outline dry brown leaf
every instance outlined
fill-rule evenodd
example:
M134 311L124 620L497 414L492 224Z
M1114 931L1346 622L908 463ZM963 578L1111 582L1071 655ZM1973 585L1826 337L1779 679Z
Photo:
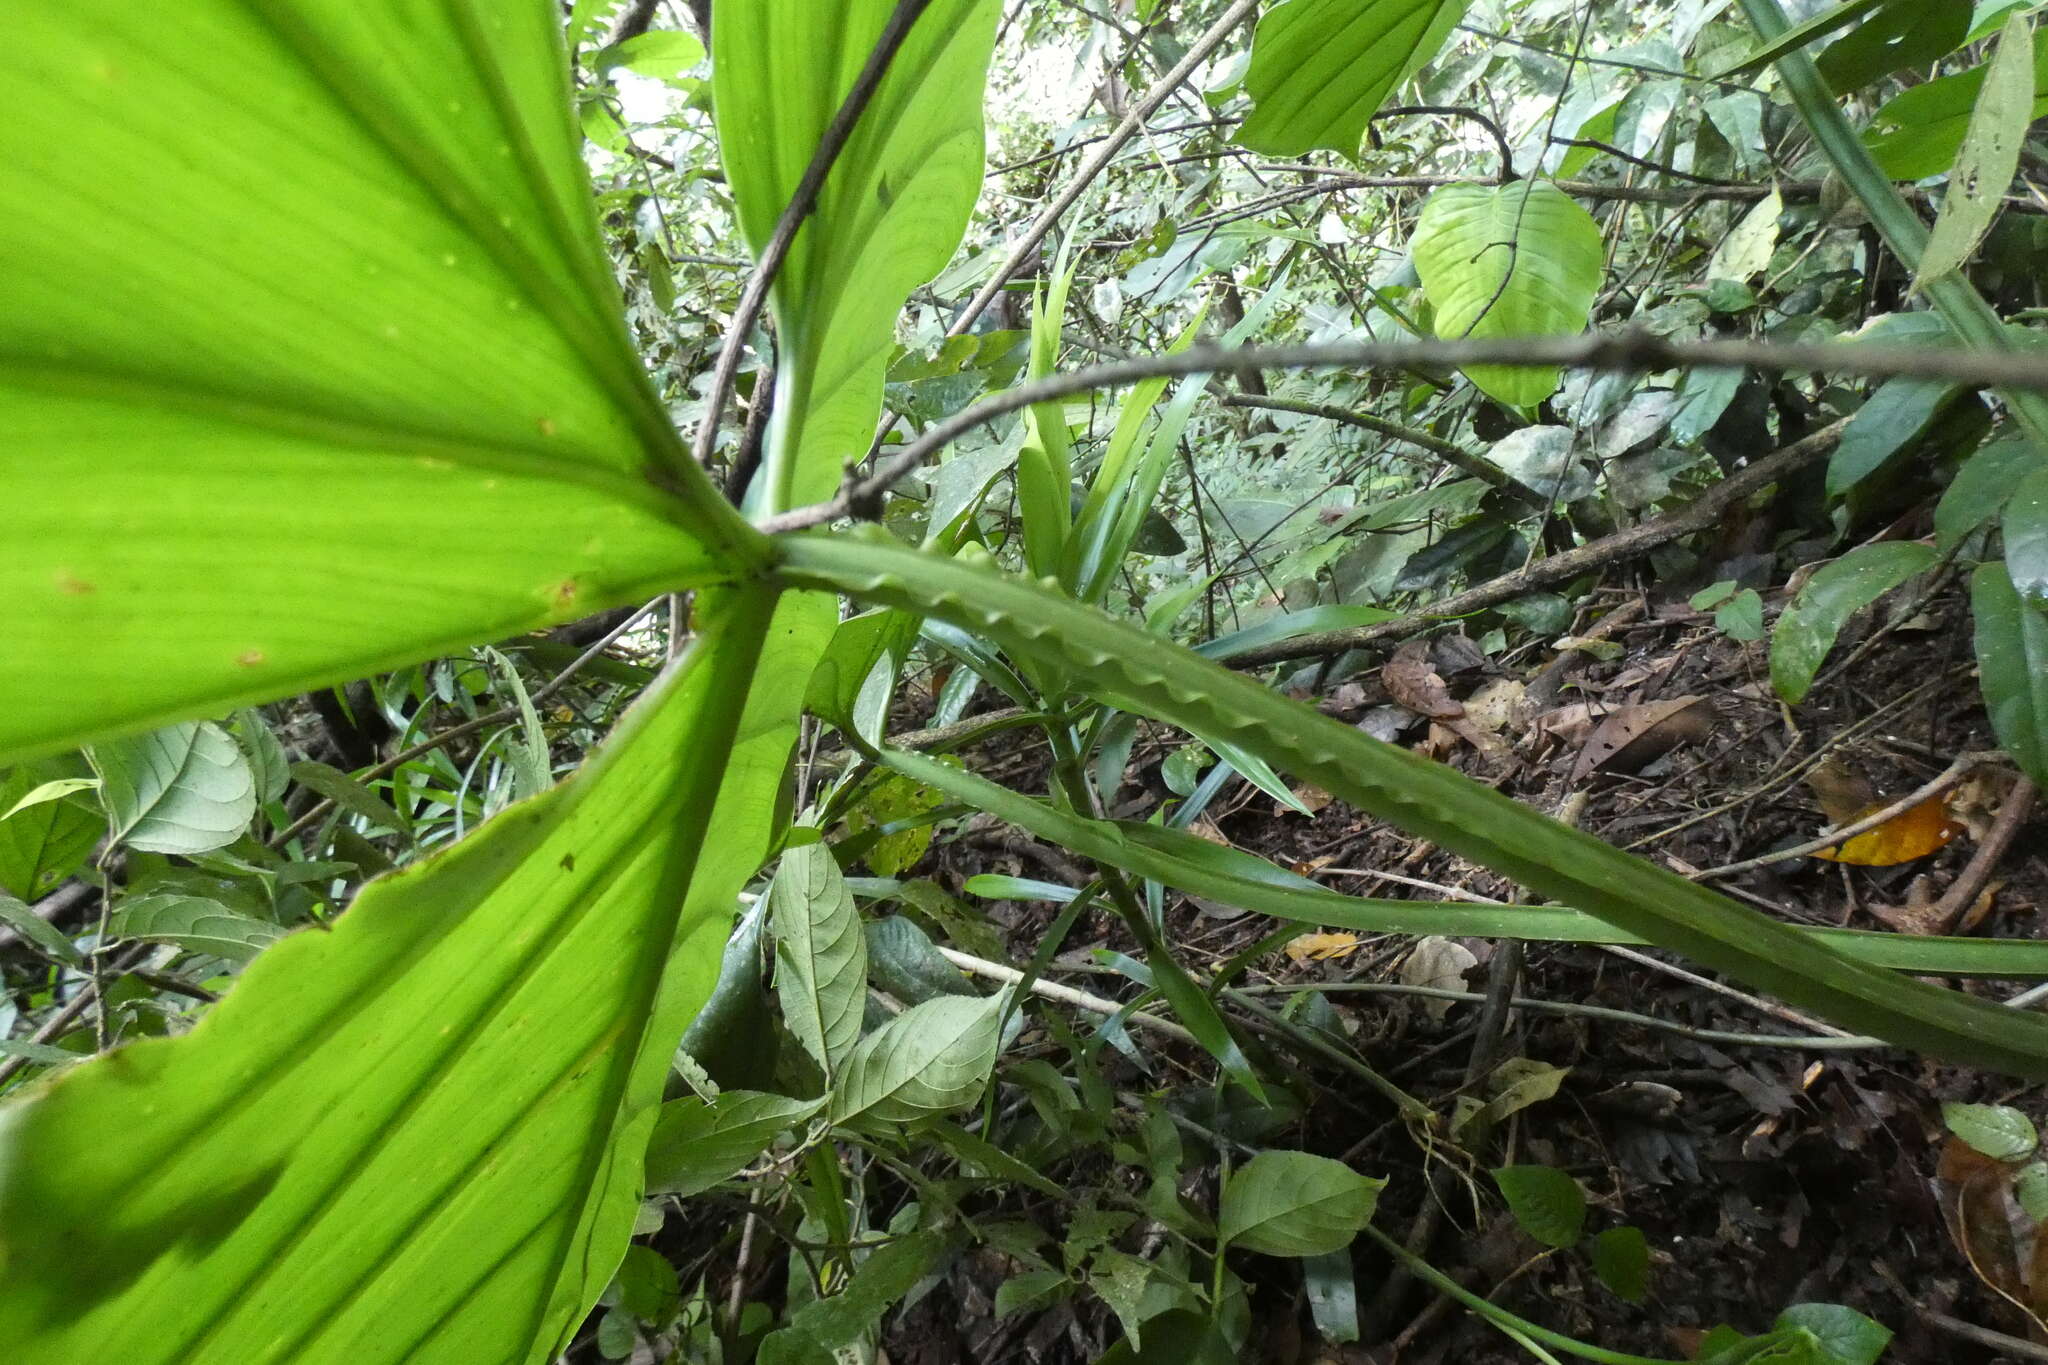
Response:
M1208 841L1226 847L1234 847L1233 843L1209 817L1203 815L1191 822L1187 827L1188 832Z
M2019 1168L1980 1154L1952 1135L1941 1149L1935 1183L1938 1203L1951 1236L1981 1282L2025 1312L2037 1329L2048 1331L2032 1307L2015 1224L2020 1217L2009 1187Z
M1399 974L1403 984L1439 989L1464 991L1467 987L1465 972L1478 963L1472 952L1454 941L1440 936L1429 936L1419 940L1402 963ZM1420 1002L1432 1019L1441 1020L1456 1001L1426 998Z
M1284 946L1285 955L1298 964L1310 961L1339 959L1349 955L1361 946L1362 940L1355 934L1339 932L1318 932L1296 936Z
M1465 717L1474 727L1489 733L1497 733L1511 726L1518 731L1526 727L1526 685L1515 679L1498 679L1479 688L1464 701Z
M1465 707L1450 696L1444 681L1429 662L1429 642L1417 637L1402 644L1381 671L1382 682L1391 698L1401 705L1423 716L1439 719L1463 716Z
M1714 708L1702 697L1690 695L1624 707L1612 713L1596 727L1582 749L1569 778L1574 785L1597 772L1633 774L1683 744L1700 742L1712 733L1715 722Z
M1298 802L1312 814L1320 811L1334 799L1330 793L1318 786L1304 782L1290 789ZM1275 806L1277 813L1286 814L1298 813L1276 801Z

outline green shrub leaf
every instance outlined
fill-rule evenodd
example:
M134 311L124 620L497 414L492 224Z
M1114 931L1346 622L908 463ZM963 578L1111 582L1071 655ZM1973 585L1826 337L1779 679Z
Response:
M1255 105L1234 139L1241 145L1274 156L1297 156L1319 147L1352 157L1358 153L1366 123L1405 75L1434 56L1466 9L1470 0L1289 0L1268 10L1258 21L1244 84Z
M1589 1241L1587 1249L1595 1274L1610 1291L1630 1303L1642 1303L1648 1292L1649 1255L1646 1238L1638 1227L1623 1226L1604 1230Z
M1937 559L1933 549L1913 542L1885 542L1858 547L1817 571L1782 614L1772 636L1770 667L1774 689L1784 701L1795 704L1804 699L1848 617L1916 574L1931 568Z
M2023 1113L2008 1106L1946 1102L1942 1106L1943 1123L1956 1136L1983 1155L2002 1161L2017 1161L2031 1154L2039 1143L2034 1123Z
M99 776L112 838L140 851L191 855L224 847L244 833L256 811L255 779L241 748L218 725L185 723L143 735L94 746L87 755Z
M1332 1159L1298 1151L1262 1151L1231 1174L1221 1198L1218 1220L1218 1239L1228 1246L1275 1256L1302 1257L1321 1255L1346 1247L1371 1220L1385 1181L1367 1177Z
M971 1105L979 1096L991 1072L998 1049L1003 1008L1009 992L986 997L947 996L914 1006L861 1039L849 1057L830 1101L833 1122L863 1119L887 1123L909 1123Z
M1499 338L1572 334L1584 331L1603 276L1604 257L1600 228L1567 194L1544 181L1519 181L1504 186L1450 185L1434 191L1424 207L1410 245L1415 267L1436 310L1435 331L1443 338ZM1474 365L1466 373L1480 390L1513 407L1532 407L1556 389L1559 370Z
M1916 273L1915 286L1962 268L1972 255L2002 208L2004 196L2016 173L2036 94L2031 49L2032 20L2017 11L2007 19L1982 85L1939 212ZM1960 27L1961 10L1954 10Z
M1518 1224L1535 1240L1560 1249L1575 1245L1580 1238L1587 1210L1584 1191L1568 1173L1553 1167L1541 1165L1517 1165L1494 1169L1492 1174Z
M1994 734L2022 771L2038 785L2048 789L2048 609L2026 602L2015 588L2003 562L1981 564L1972 577L1972 607L1981 687Z
M788 1028L829 1078L835 1077L860 1036L867 981L866 941L854 900L827 846L812 842L785 852L769 892L777 961L776 986Z

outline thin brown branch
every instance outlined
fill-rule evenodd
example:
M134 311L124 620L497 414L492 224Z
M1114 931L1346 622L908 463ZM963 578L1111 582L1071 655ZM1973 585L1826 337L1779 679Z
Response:
M1461 472L1533 504L1548 505L1549 499L1543 494L1519 482L1500 467L1432 433L1365 412L1335 405L1231 392L1221 399L1226 406L1286 412L1329 419L1413 445L1437 456Z
M1134 358L1049 376L1002 391L936 424L865 479L851 477L834 500L768 518L761 529L776 533L819 525L871 506L885 489L965 433L1013 411L1092 390L1125 387L1147 379L1246 369L1381 368L1402 370L1484 364L1642 372L1684 368L1720 368L1851 374L1874 378L1915 377L1964 385L2048 392L2048 361L2033 353L2003 350L1884 346L1855 343L1786 344L1732 340L1676 342L1637 328L1573 336L1399 341L1351 341L1267 347L1224 348L1206 344L1172 354Z
M699 465L709 467L723 410L730 396L746 341L767 302L769 292L802 225L815 208L826 180L911 30L932 0L898 0L867 60L823 134L811 160L777 222L742 293L712 375L706 398L705 414L697 433L694 455Z

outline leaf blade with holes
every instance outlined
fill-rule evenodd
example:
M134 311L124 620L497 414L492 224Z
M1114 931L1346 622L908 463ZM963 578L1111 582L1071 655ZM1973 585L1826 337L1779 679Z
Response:
M633 709L607 744L573 780L504 813L450 851L369 886L331 931L301 931L262 954L190 1034L142 1041L79 1067L10 1115L10 1145L0 1169L0 1237L10 1256L0 1327L22 1365L52 1365L102 1355L141 1365L202 1356L256 1363L341 1357L367 1362L550 1359L605 1286L637 1213L640 1159L677 1032L709 987L726 916L752 864L704 836L768 613L758 594L707 628L680 669ZM747 794L757 809L772 799L770 782Z
M0 254L14 267L0 306L0 492L16 536L0 567L0 635L44 668L0 671L0 763L408 664L478 639L504 637L758 563L760 540L718 501L677 440L626 338L561 94L561 19L545 4L413 7L324 0L286 7L194 0L167 26L106 0L70 15L21 13L0 58ZM149 213L108 212L101 165L129 166L124 192ZM62 689L33 684L46 668L70 680ZM244 78L223 86L204 73L233 69ZM431 525L437 553L412 552Z
M2035 96L2030 20L2017 11L2007 19L1988 67L1944 199L1915 275L1915 287L1963 268L1982 241L1999 212L2017 170Z
M1218 1216L1218 1240L1223 1245L1275 1256L1304 1257L1327 1254L1346 1247L1371 1220L1385 1181L1367 1177L1332 1159L1294 1150L1262 1152L1232 1173L1222 1193Z

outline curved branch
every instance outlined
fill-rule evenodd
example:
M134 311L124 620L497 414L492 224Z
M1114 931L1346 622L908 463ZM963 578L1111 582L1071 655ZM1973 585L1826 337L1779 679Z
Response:
M963 434L1008 413L1091 390L1125 387L1146 379L1247 369L1372 368L1411 369L1485 364L1643 372L1677 368L1725 368L1788 372L1811 371L1881 378L1914 377L2048 394L2048 361L2033 353L1871 345L1858 343L1786 344L1740 341L1671 342L1639 329L1578 336L1400 341L1356 341L1264 347L1222 348L1207 344L1169 355L1138 357L1049 376L1000 392L934 425L863 479L850 478L835 499L765 519L759 528L772 534L823 524L872 505L883 491Z

